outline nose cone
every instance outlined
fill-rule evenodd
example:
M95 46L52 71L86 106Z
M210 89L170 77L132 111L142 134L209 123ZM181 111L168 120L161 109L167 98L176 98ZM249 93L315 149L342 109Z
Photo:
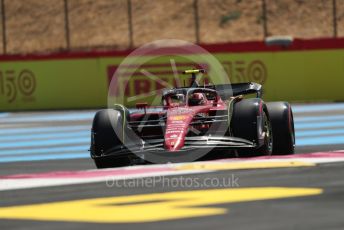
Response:
M190 123L192 119L192 115L188 114L185 114L181 115L172 115L168 116L166 127L165 138L165 149L172 152L180 150L184 145L185 136L186 136L188 129Z
M172 138L168 139L165 139L165 149L166 149L172 152L180 150L184 145L184 143L182 139L183 138Z

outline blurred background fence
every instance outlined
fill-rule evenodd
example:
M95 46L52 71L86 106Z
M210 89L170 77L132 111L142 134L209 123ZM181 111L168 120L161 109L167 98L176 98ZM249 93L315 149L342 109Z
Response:
M37 53L77 50L110 49L122 50L138 46L154 40L170 38L185 40L198 43L216 43L255 40L261 40L268 36L275 35L289 35L300 38L337 37L344 35L344 0L184 0L93 0L1 0L0 54Z

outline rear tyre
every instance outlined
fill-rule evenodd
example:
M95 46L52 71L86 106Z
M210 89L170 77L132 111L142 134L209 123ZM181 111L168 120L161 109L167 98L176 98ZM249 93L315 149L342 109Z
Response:
M267 104L267 106L269 113L271 121L273 134L273 140L274 144L273 149L273 155L285 155L294 153L295 145L295 134L292 110L290 104L286 102L272 102Z
M97 167L98 168L102 168L115 167L129 165L130 163L129 159L122 159L109 156L110 157L98 157L115 147L121 146L125 137L125 129L126 115L127 117L126 111L108 109L106 110L102 110L97 112L94 118L92 127L91 150L91 154Z
M273 142L271 125L268 111L266 106L261 99L246 99L236 103L234 106L233 116L232 119L231 126L234 137L242 138L256 143L258 147L254 149L242 148L237 148L237 154L241 157L247 157L267 155L271 155Z

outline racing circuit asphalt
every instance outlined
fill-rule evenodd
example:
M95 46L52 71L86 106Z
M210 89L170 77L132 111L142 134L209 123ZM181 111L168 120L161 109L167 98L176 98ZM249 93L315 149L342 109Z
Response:
M209 178L216 178L220 180L232 176L238 179L238 185L234 189L278 187L283 188L317 188L322 190L321 194L309 196L302 196L263 200L254 199L248 202L223 202L203 206L208 207L217 207L225 209L226 213L213 215L195 216L157 221L139 221L131 223L91 223L78 220L69 222L58 220L52 221L8 219L0 217L0 229L9 229L135 229L139 228L152 229L282 229L344 229L344 162L334 162L316 165L312 167L295 167L225 170L214 171L203 173L194 173L183 175L183 179L198 180L203 181ZM95 169L94 164L89 158L88 147L90 126L94 111L67 111L63 112L0 113L0 176L57 171L69 171ZM138 186L131 188L121 186L109 187L103 182L32 188L16 190L0 191L0 214L1 208L22 205L47 203L104 197L126 197L131 195L174 192L200 190L192 186L186 187L177 183L177 186L165 186L163 182L158 182L153 186ZM340 150L344 149L344 103L331 104L295 105L294 110L297 143L296 152L301 153ZM173 178L180 179L180 175L170 175L165 178ZM215 185L206 190L218 189ZM71 210L69 215L75 215ZM67 207L65 213L70 212Z

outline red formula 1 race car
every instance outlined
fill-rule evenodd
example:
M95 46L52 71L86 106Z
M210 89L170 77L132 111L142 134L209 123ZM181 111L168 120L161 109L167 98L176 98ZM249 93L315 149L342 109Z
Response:
M292 110L290 104L286 102L279 102L265 103L261 98L262 86L256 83L245 83L199 86L195 79L195 74L204 70L188 70L183 73L192 74L192 79L190 87L167 89L162 93L162 106L148 107L146 103L138 103L135 109L130 110L122 105L116 105L114 109L101 110L96 113L93 123L91 139L91 156L98 168L114 167L134 164L140 162L151 162L156 163L188 161L206 157L210 157L230 152L243 157L277 154L292 154L294 150L295 140ZM253 98L244 98L250 94L256 94Z

